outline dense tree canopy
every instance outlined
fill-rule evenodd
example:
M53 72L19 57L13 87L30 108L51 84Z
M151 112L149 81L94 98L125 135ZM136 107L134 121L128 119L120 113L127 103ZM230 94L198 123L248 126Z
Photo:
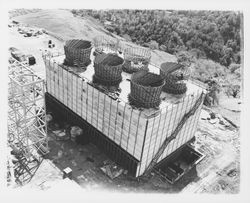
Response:
M241 47L240 33L241 23L241 17L240 13L228 11L174 11L152 10L72 10L72 13L80 15L89 15L99 20L105 25L108 30L121 36L125 36L138 44L149 47L153 49L159 49L174 54L180 51L189 51L198 58L208 58L220 63L223 65L228 66L232 63L240 63L241 61L240 53ZM110 22L107 26L106 22Z

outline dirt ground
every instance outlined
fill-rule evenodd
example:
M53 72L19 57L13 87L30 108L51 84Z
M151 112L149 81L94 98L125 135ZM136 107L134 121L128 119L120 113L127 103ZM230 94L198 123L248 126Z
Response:
M230 98L225 95L222 95L220 96L219 105L212 108L213 110L227 118L231 120L236 126L240 127L240 118L241 112L242 100L239 98L234 98L230 97Z
M202 110L199 126L195 136L196 140L193 146L205 154L206 156L197 166L173 185L168 183L156 174L152 174L150 180L146 181L139 181L125 174L123 174L117 178L112 180L99 169L108 158L101 151L92 144L84 145L78 145L71 140L61 141L56 140L54 135L50 132L48 136L49 140L50 153L44 159L33 178L25 187L44 189L48 189L54 187L55 183L62 184L62 170L69 166L73 171L73 183L75 182L83 188L90 188L94 190L103 190L125 192L147 192L174 193L178 192L207 193L239 193L240 178L239 180L240 173L239 154L240 154L239 129L235 128L219 115L214 119L210 119L209 110ZM17 27L10 28L9 40L10 45L15 47L27 54L33 54L37 60L37 65L32 66L35 72L44 79L45 73L44 65L41 55L41 51L47 48L47 41L52 38L55 43L57 48L62 48L62 43L45 34L37 37L32 37L26 38L17 32ZM239 112L229 111L235 115L239 120Z
M23 53L27 55L32 54L35 58L37 63L31 66L30 66L36 73L41 78L45 79L45 66L42 57L42 52L46 51L51 51L62 50L63 48L63 43L58 40L46 34L44 34L36 36L29 37L25 37L17 31L19 27L13 27L9 29L8 41L9 39L9 47L14 47L18 49ZM55 48L48 48L48 41L51 40L55 44Z

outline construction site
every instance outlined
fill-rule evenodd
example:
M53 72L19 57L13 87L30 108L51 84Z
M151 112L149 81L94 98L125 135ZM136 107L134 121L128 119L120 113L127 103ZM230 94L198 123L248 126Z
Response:
M9 27L13 41L11 45L8 71L9 75L8 112L8 168L7 181L9 187L28 187L46 190L54 187L58 184L68 187L76 187L111 190L127 192L133 191L170 193L181 192L237 193L239 186L239 164L236 160L239 156L239 148L232 148L232 144L238 142L238 128L234 126L226 119L203 106L203 102L208 90L206 85L193 79L189 66L172 60L166 60L160 64L152 61L152 53L150 49L136 46L126 46L121 40L102 35L95 36L92 40L76 38L62 40L49 32L41 29L30 34L19 40L21 26L14 23ZM25 50L24 46L31 47ZM38 50L33 51L34 47Z

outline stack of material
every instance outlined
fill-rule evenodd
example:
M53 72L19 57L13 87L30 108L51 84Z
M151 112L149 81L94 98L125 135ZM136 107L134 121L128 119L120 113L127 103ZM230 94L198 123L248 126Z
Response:
M129 100L131 104L136 106L139 107L150 108L154 108L159 106L161 101L160 97L162 89L162 88L165 84L165 82L163 78L159 75L143 70L137 72L132 75L131 82L131 92L129 96Z
M151 58L151 53L149 49L141 48L135 48L129 47L131 48L126 48L124 51L124 56L125 62L123 68L124 71L129 73L133 73L138 71L141 70L148 70L148 66Z
M168 62L161 64L160 71L161 75L165 78L166 83L163 88L163 91L167 93L172 94L178 95L186 93L187 89L187 87L185 83L184 84L184 79L188 79L188 76L184 66L180 64L172 62Z
M94 55L96 55L104 53L117 53L119 45L119 41L112 38L110 37L98 36L94 38L93 43L94 41L95 50Z
M65 64L70 66L85 67L90 64L91 60L90 61L90 57L92 46L92 45L90 41L81 40L77 39L72 39L74 40L70 40L66 41L64 48L65 54L66 55Z
M94 81L100 83L104 85L114 85L119 83L122 79L122 74L121 76L122 70L122 66L124 62L124 61L122 58L115 54L107 54L103 53L97 55L94 62L94 71L95 69Z

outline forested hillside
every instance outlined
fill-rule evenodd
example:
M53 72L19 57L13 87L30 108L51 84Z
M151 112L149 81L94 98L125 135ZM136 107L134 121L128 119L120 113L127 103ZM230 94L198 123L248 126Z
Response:
M240 54L241 46L241 14L236 12L226 11L174 11L152 10L98 10L72 10L72 13L82 16L89 15L99 20L105 25L106 29L138 44L165 51L172 54L176 54L180 51L188 51L197 58L207 58L226 66L228 66L232 63L241 63L241 58Z

